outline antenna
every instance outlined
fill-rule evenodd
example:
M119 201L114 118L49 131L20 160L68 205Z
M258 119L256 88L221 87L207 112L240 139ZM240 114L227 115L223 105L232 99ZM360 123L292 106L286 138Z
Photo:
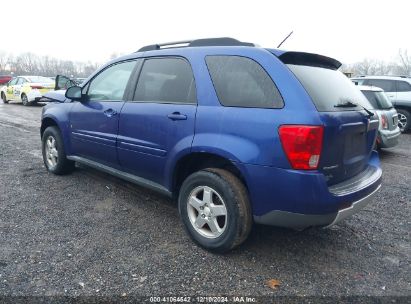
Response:
M280 47L293 33L293 31L291 31L281 42L277 47L277 48L281 48Z

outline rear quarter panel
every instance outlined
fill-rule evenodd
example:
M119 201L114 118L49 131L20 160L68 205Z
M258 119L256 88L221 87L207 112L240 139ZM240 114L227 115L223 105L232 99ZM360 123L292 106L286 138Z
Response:
M291 168L283 152L278 133L278 126L285 124L301 124L316 125L321 124L318 113L307 94L299 82L287 67L275 56L267 50L258 48L225 48L203 49L192 57L195 75L202 80L197 82L197 93L199 105L197 112L195 135L191 151L198 152L209 152L217 154L236 162L286 168ZM272 109L229 107L224 107L220 104L205 62L205 57L209 55L232 55L248 57L260 64L273 80L284 100L284 107L280 109Z

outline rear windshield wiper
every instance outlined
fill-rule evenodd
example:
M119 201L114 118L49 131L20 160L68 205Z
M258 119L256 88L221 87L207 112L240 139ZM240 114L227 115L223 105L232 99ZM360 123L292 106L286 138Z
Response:
M333 106L336 107L348 108L351 107L360 107L368 114L368 118L374 116L374 113L370 111L363 106L359 104L355 103L351 101L346 101L339 103Z

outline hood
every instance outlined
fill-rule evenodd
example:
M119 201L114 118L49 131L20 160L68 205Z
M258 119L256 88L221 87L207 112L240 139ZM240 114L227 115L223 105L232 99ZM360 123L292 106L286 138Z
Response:
M68 100L65 96L65 94L66 90L55 90L57 91L53 91L47 92L47 93L43 95L43 97L49 99L53 101L64 102L67 100Z

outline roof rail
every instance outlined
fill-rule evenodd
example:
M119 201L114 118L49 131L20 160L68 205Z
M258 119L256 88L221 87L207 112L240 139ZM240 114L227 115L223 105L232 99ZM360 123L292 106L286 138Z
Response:
M242 42L233 38L225 37L219 38L209 38L205 39L189 40L165 43L148 45L141 48L136 52L141 52L155 50L159 50L165 48L193 47L212 46L250 46L254 48L255 44L246 42Z

